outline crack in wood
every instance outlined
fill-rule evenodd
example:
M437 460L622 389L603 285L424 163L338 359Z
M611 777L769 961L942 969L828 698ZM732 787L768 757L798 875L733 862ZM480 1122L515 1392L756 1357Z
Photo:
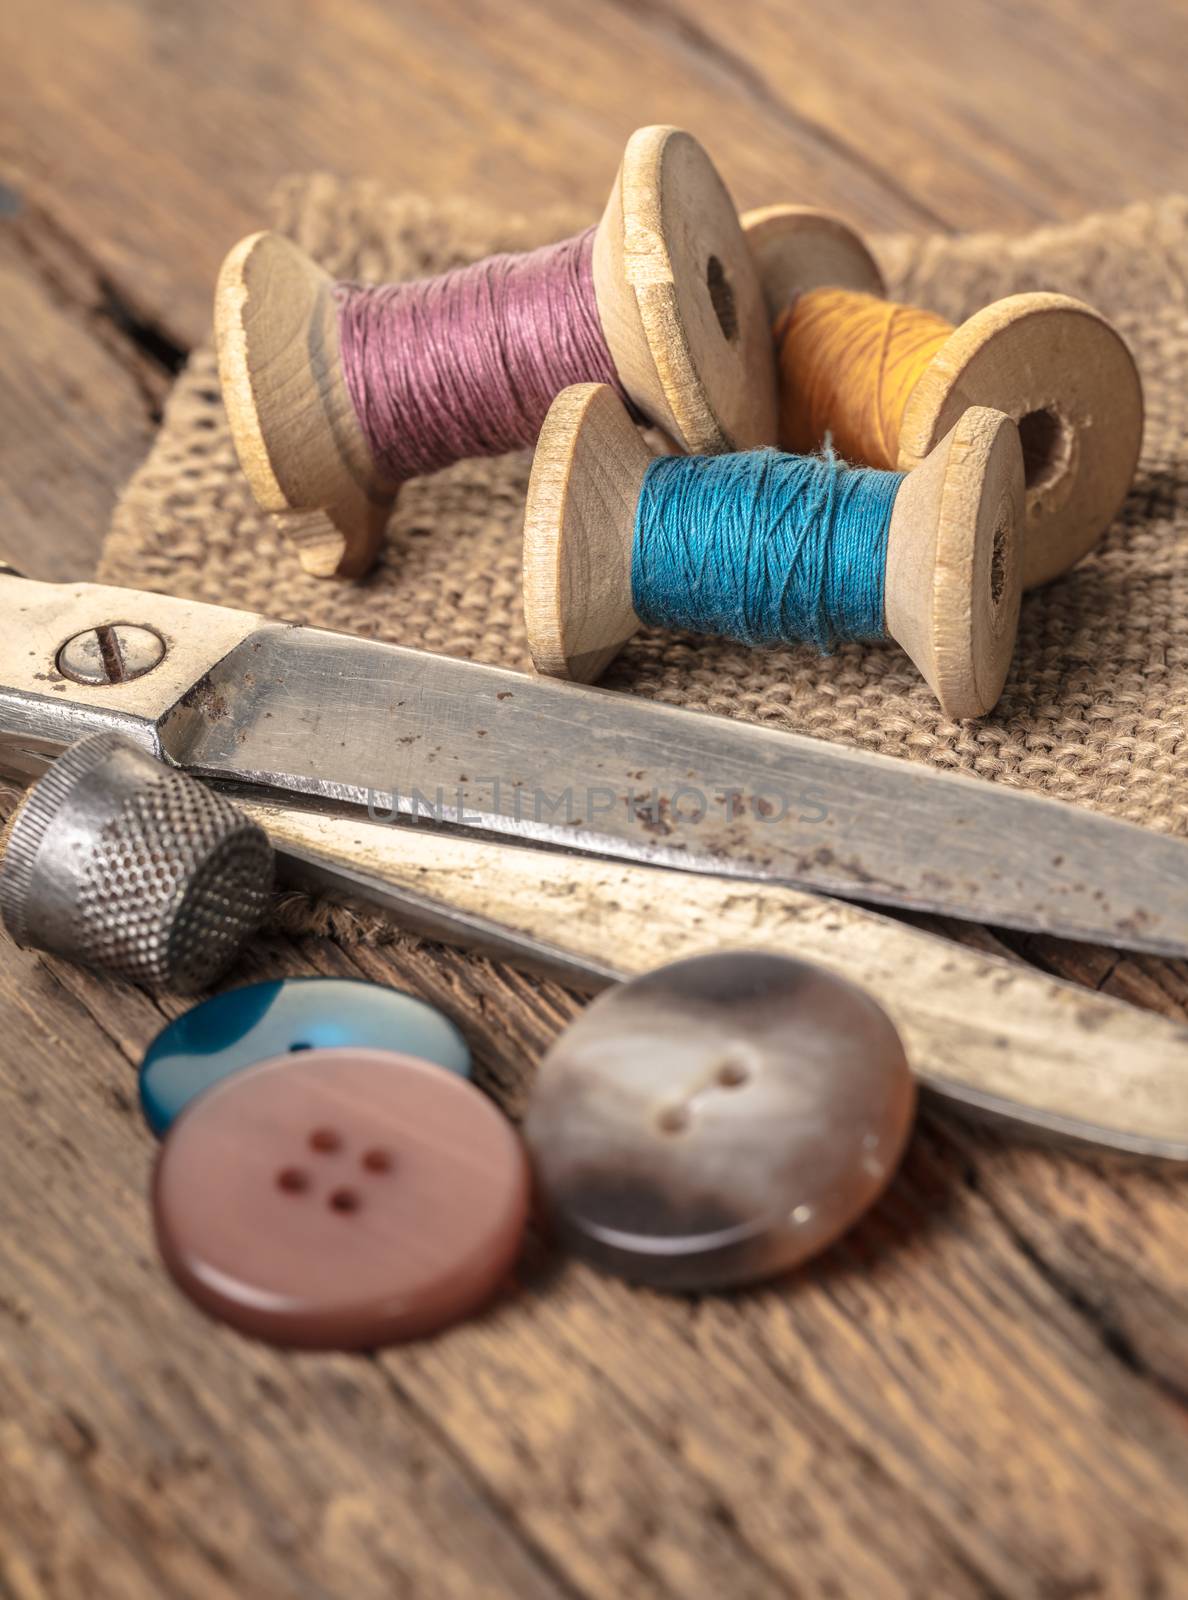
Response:
M119 362L135 383L152 424L159 423L167 390L188 357L189 350L171 338L160 324L137 310L102 269L94 252L46 207L25 200L4 237L60 308L83 323L110 356Z
M149 360L153 362L172 377L181 370L189 356L189 350L169 336L161 324L136 312L130 303L122 296L110 279L100 274L97 281L103 297L96 311L111 322Z
M1002 1228L1013 1246L1043 1281L1082 1321L1107 1353L1131 1374L1178 1408L1188 1410L1188 1387L1178 1383L1157 1369L1143 1356L1126 1330L1111 1316L1103 1305L1093 1300L1054 1265L985 1189L976 1170L969 1167L962 1175L963 1184L984 1203Z

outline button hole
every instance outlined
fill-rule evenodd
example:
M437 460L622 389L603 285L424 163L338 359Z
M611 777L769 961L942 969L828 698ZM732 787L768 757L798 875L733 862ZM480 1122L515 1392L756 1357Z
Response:
M375 1173L385 1173L391 1170L392 1164L391 1155L385 1150L377 1148L366 1151L361 1159L361 1164L365 1170Z
M718 1068L717 1081L720 1086L726 1088L736 1088L746 1083L751 1075L746 1063L734 1058L727 1058Z
M671 1105L661 1109L657 1116L657 1125L663 1133L673 1135L684 1131L688 1128L690 1119L688 1108L683 1105Z
M311 1044L307 1041L299 1041L292 1043L289 1047L289 1052L291 1053L308 1050L312 1048Z
M360 1199L357 1193L350 1189L337 1189L330 1195L328 1204L332 1210L345 1214L352 1213L358 1210L360 1205Z
M307 1191L309 1185L309 1177L301 1168L289 1167L281 1170L277 1175L276 1179L277 1187L286 1193L297 1194Z
M333 1153L340 1149L342 1142L340 1137L335 1130L325 1127L316 1129L310 1133L308 1142L311 1149L319 1153Z

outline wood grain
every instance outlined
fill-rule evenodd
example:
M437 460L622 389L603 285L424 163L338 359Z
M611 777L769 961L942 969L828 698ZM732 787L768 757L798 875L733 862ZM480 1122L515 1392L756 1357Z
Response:
M2 996L11 1022L0 1051L12 1114L0 1126L4 1276L0 1503L8 1579L16 1594L280 1594L285 1592L383 1594L775 1595L833 1593L965 1595L1051 1593L1160 1593L1160 1575L1178 1571L1188 1446L1177 1418L1186 1308L1175 1237L1185 1224L1184 1188L1162 1172L1033 1151L947 1121L927 1120L889 1197L841 1249L790 1285L703 1301L664 1300L544 1257L528 1266L520 1295L448 1337L367 1360L284 1357L213 1327L164 1285L150 1248L144 1192L153 1145L133 1105L132 1062L162 1016L143 995L27 955L7 961ZM261 940L239 977L318 970L399 980L449 1006L477 1047L484 1082L512 1087L571 1008L558 992L434 950L397 944L345 954L329 941ZM502 1037L489 1049L492 1012Z
M93 236L98 262L134 307L181 343L205 333L218 261L236 238L260 224L263 197L285 171L367 172L392 188L481 193L522 207L562 199L585 202L595 218L628 133L651 111L704 139L740 206L790 199L840 209L863 228L1021 226L1172 189L1184 182L1182 86L1188 19L1175 3L1108 1L1088 20L1067 0L1059 9L1014 7L1003 0L925 0L906 16L895 0L841 0L795 13L781 0L746 0L745 14L701 0L521 0L514 7L488 0L381 6L372 0L307 0L293 21L279 5L153 6L128 0L8 0L0 27L0 100L7 112L0 163L18 172L34 196Z
M119 308L84 248L13 192L8 215L0 214L0 347L4 352L0 399L0 553L29 576L66 579L92 567L119 487L148 449L171 374L163 364L147 359L119 326Z
M234 247L221 266L215 294L215 334L221 388L240 463L260 507L279 515L305 569L319 577L361 578L369 569L378 549L399 486L384 481L376 466L349 394L341 357L331 278L290 241L267 230L249 236Z
M153 1148L133 1103L133 1062L175 1004L4 947L0 961L0 1589L4 1600L566 1597L1044 1597L1175 1597L1186 1588L1187 1194L1172 1172L1076 1156L929 1114L889 1197L848 1242L801 1279L749 1295L687 1302L635 1292L539 1254L519 1296L455 1335L373 1359L283 1358L211 1326L168 1288L149 1247L145 1185ZM795 10L779 1L476 0L150 5L144 0L8 0L0 25L0 554L36 575L85 576L117 488L145 446L173 367L208 325L217 262L238 236L261 224L266 193L281 173L321 166L438 194L470 192L520 208L565 198L597 212L627 133L643 120L673 120L703 138L741 206L788 199L835 208L863 227L1021 227L1185 185L1187 11L1173 0L1021 8L1007 0L834 0ZM298 971L358 973L411 987L456 1015L476 1048L483 1082L516 1109L531 1065L577 1004L558 988L403 939L351 948L275 933L255 946L236 979ZM1177 1018L1188 1017L1186 966L1013 936L1009 947L1034 964ZM974 947L1002 950L996 935L962 929Z

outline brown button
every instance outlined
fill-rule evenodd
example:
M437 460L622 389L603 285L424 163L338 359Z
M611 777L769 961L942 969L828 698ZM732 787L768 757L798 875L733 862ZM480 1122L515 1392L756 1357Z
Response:
M793 1267L830 1243L874 1201L893 1173L910 1130L916 1094L902 1046L889 1017L864 992L819 967L760 952L729 952L676 962L607 992L561 1036L542 1062L524 1130L556 1229L575 1251L624 1276L668 1289L701 1290L753 1281Z
M484 1095L454 1073L409 1056L375 1049L313 1049L267 1061L226 1079L194 1101L174 1125L160 1153L154 1183L155 1226L161 1255L178 1285L201 1307L242 1331L281 1344L318 1348L368 1348L429 1333L479 1307L501 1284L516 1257L527 1213L530 1181L525 1153L511 1125Z

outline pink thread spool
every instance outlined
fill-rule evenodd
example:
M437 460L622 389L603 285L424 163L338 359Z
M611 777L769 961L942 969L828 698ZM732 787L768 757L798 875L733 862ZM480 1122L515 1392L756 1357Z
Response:
M770 444L777 428L774 359L762 287L728 193L698 141L678 129L650 126L631 135L603 217L592 233L522 258L499 258L425 284L368 289L336 283L292 242L270 233L242 240L223 264L216 299L216 330L222 386L239 457L260 506L281 515L305 569L319 576L362 574L372 563L401 480L468 455L531 445L556 392L579 380L608 382L644 418L689 451L712 453Z

